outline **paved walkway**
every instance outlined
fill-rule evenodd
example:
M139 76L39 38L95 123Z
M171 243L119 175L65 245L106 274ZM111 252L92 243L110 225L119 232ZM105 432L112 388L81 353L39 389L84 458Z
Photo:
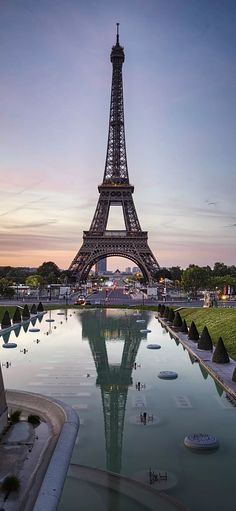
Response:
M213 352L202 350L197 349L197 343L189 340L187 335L175 330L166 320L158 316L158 319L163 326L171 333L173 337L179 340L183 345L199 362L213 377L216 380L223 386L227 393L231 394L236 400L236 382L232 382L232 377L234 370L236 366L236 361L230 358L230 363L226 364L219 364L212 362Z

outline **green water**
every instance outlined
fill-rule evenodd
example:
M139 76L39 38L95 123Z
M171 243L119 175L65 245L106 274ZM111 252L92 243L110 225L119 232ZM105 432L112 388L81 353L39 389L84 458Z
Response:
M218 511L234 509L234 474L236 454L235 432L236 420L235 410L212 378L201 371L199 364L193 363L181 344L177 345L162 328L151 312L143 312L140 317L135 316L134 311L110 310L100 310L68 311L67 319L52 310L51 316L56 322L46 323L46 316L41 320L39 333L32 333L21 330L17 339L12 331L9 341L19 344L15 350L1 349L1 363L11 362L11 367L2 367L6 387L39 392L67 402L77 410L82 423L72 456L72 463L110 470L148 483L148 473L150 466L155 472L167 473L173 485L165 492L195 511ZM205 453L192 452L185 447L183 441L187 434L200 432L215 435L221 444L217 451ZM78 500L83 485L73 484L72 478L68 476L58 511L74 511L74 498ZM176 380L168 381L157 379L158 371L174 370L179 374ZM121 504L116 508L128 511L139 510L139 506L120 496ZM108 502L111 498L103 488L100 494L104 509L110 510ZM157 343L161 345L161 350L147 350L148 343ZM146 424L140 422L140 416L144 411L150 419ZM151 333L141 334L140 329L150 328ZM93 505L88 503L83 509L93 509ZM142 317L146 323L136 323ZM140 381L140 391L136 388Z

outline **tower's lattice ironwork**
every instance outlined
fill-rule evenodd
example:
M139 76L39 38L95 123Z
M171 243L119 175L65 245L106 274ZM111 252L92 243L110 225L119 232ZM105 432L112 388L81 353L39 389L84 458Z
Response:
M96 384L100 387L102 400L104 419L106 450L106 466L107 470L118 473L121 473L123 433L128 389L133 385L132 372L139 348L141 340L140 330L132 328L132 332L129 327L128 318L110 318L110 322L106 316L106 311L98 311L96 324L90 320L92 314L88 311L84 311L81 315L82 329L82 336L88 339L97 372L97 377ZM120 364L109 364L106 343L106 338L115 340L123 338L124 342L123 350Z
M104 176L102 184L98 187L99 197L95 213L89 231L84 231L82 246L69 267L72 278L80 283L85 282L91 267L99 260L111 256L121 256L132 260L141 270L146 281L152 281L159 266L147 243L148 235L146 231L142 231L136 211L132 196L134 188L129 181L125 139L123 93L122 68L125 59L124 50L120 45L119 40L118 23L117 25L116 44L112 47L111 56L111 61L113 69L112 78L110 112L108 140ZM107 230L107 226L110 207L114 205L122 206L125 226L125 230Z

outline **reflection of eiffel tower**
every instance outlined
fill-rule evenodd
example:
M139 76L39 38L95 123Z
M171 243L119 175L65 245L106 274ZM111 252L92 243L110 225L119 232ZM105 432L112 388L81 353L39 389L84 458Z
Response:
M85 329L97 370L97 384L101 389L105 428L107 469L113 472L120 473L121 469L123 431L124 425L125 410L128 391L128 387L132 384L132 371L139 347L141 339L139 332L134 330L131 332L129 324L124 336L124 346L120 365L109 364L108 359L105 338L106 340L106 333L104 329L99 327L99 316L106 314L106 310L97 314L98 323L95 324L94 319L89 321L88 315L93 313L86 312L81 314L81 320L83 333ZM115 330L116 332L118 319L116 316L115 321ZM112 320L112 316L109 319L109 326L111 326Z

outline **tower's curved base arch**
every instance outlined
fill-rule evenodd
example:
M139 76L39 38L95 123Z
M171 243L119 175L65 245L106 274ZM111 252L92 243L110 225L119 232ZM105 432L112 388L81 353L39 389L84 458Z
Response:
M99 236L92 235L88 232L84 232L84 239L83 244L76 256L72 262L69 269L72 280L81 284L85 282L92 267L94 265L101 259L115 256L127 258L134 262L135 265L139 267L143 275L144 279L147 283L151 283L155 278L155 274L160 268L147 243L147 233L143 231L129 236L126 232L118 231L115 233L107 231L103 235Z

